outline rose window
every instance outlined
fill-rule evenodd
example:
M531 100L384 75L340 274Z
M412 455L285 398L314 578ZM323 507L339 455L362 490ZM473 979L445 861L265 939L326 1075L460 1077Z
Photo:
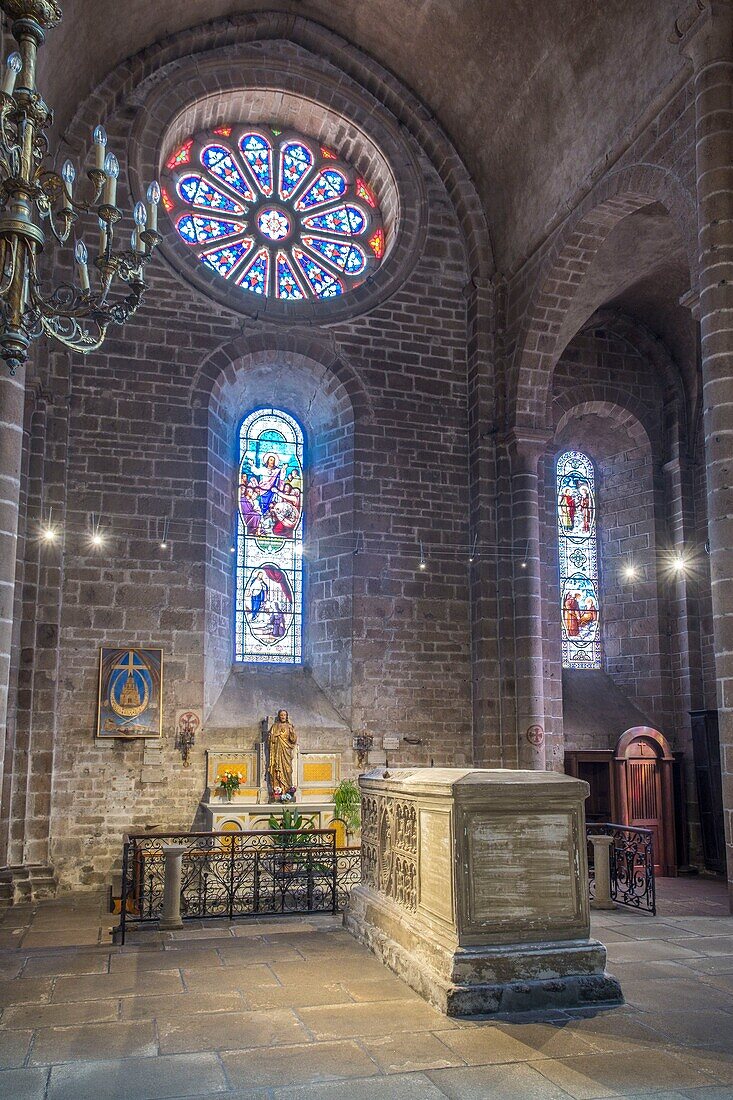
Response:
M250 292L282 300L325 299L340 296L359 285L380 265L385 249L385 235L376 195L367 182L331 149L301 135L262 127L224 126L186 140L169 157L163 177L163 203L180 238L195 252L197 258L222 278Z

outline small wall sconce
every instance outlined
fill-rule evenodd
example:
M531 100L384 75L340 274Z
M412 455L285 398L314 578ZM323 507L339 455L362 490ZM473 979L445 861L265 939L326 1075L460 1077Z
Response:
M195 743L195 735L196 723L193 715L189 718L182 717L176 733L175 742L175 747L181 754L184 768L190 766L189 754L191 749Z
M373 744L373 735L363 732L354 736L353 741L353 747L357 754L358 765L361 767L368 761L368 754Z

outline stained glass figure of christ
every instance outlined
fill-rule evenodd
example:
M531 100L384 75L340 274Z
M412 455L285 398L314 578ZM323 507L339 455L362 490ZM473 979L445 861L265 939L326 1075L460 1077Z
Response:
M239 471L236 550L235 660L239 662L298 664L302 661L303 562L304 447L303 434L298 422L282 411L269 407L253 411L242 422L239 434Z
M208 268L246 292L290 302L338 297L361 284L380 265L385 253L385 233L375 192L331 150L301 135L261 126L222 126L189 139L169 155L163 175L163 203L178 234Z
M562 631L562 664L564 668L587 669L601 668L601 646L595 486L593 464L587 456L578 451L567 451L556 460L556 501L559 559L560 604Z

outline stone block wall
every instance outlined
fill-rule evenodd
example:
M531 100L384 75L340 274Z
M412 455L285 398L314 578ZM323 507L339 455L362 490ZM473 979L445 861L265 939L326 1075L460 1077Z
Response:
M119 337L113 334L102 352L75 362L68 403L68 458L58 455L65 478L65 543L41 548L50 566L61 572L55 713L36 712L34 736L54 743L50 854L65 887L103 883L120 857L122 832L132 827L191 828L202 792L206 732L198 738L190 769L183 771L172 737L175 708L214 702L231 660L231 538L236 479L234 455L211 430L210 376L247 371L252 354L257 356L258 385L266 384L269 361L271 399L277 404L280 377L306 371L292 348L306 349L312 368L314 344L330 349L320 369L324 394L347 363L356 396L340 395L331 417L311 418L327 430L311 439L312 479L307 602L307 660L317 681L354 731L421 738L423 744L390 755L409 762L466 763L472 759L468 591L465 550L468 544L468 438L466 380L465 260L458 228L433 171L425 161L420 168L429 185L429 234L413 275L393 298L366 316L328 331L280 334L255 321L243 323L193 290L161 264L154 265L148 301ZM160 646L164 652L164 734L160 767L145 766L144 742L94 742L100 645ZM92 523L99 524L105 545L93 548L88 538ZM216 359L219 349L237 345L228 366ZM159 548L165 516L169 522L168 549ZM52 368L63 374L66 356L52 355ZM324 400L313 385L308 396L316 409ZM229 408L230 423L250 410ZM421 542L429 569L418 570Z

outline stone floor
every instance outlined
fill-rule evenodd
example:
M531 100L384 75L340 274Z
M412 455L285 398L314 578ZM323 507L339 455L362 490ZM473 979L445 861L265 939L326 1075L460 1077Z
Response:
M665 1100L733 1098L733 926L720 885L679 879L662 881L659 916L619 911L597 915L593 930L609 947L609 967L621 980L628 1004L606 1012L566 1014L520 1021L450 1020L431 1008L359 946L330 917L186 927L181 933L134 932L125 948L109 946L111 920L98 898L87 895L7 911L0 922L0 1092L1 1100L155 1100L159 1098L309 1098L361 1100L484 1100L581 1100L617 1096Z

